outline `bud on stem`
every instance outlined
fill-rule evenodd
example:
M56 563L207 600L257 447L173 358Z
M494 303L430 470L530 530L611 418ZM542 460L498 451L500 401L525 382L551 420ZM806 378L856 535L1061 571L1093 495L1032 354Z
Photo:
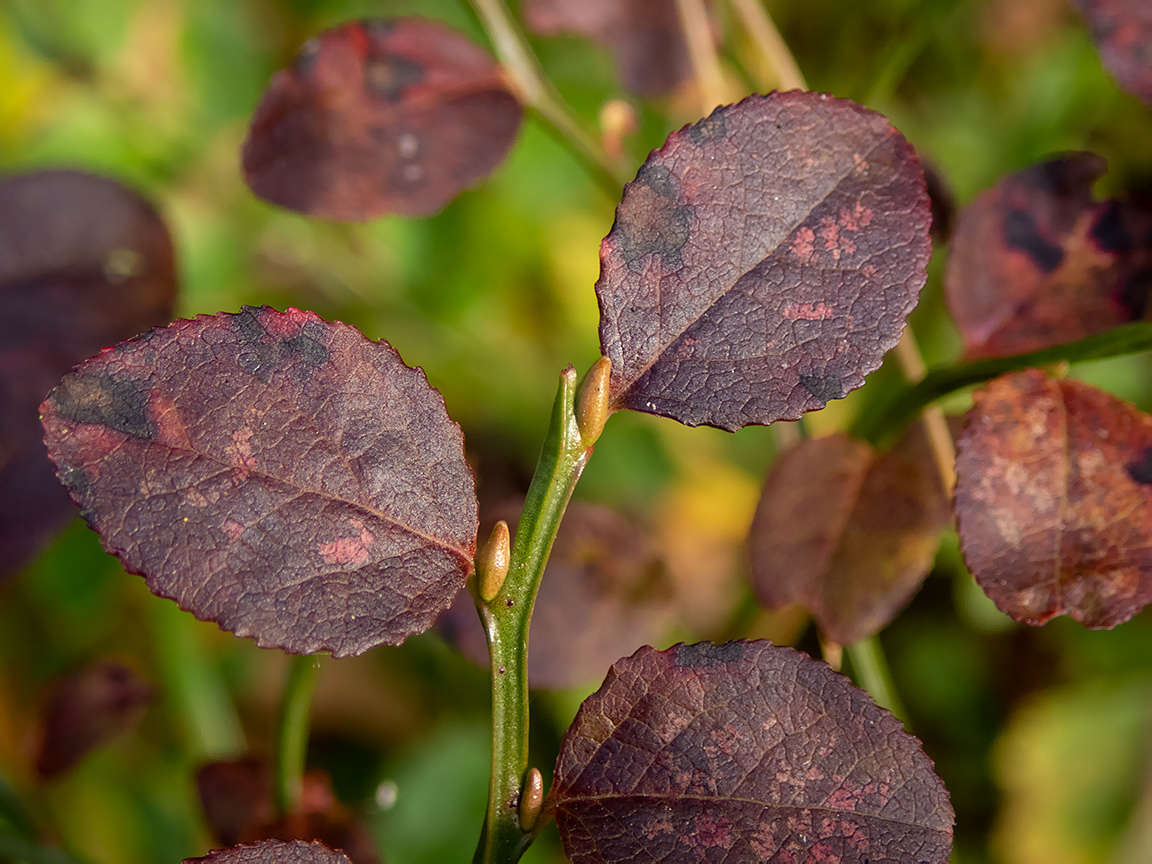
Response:
M587 447L591 447L600 437L609 414L609 382L611 363L607 357L601 357L590 369L581 385L576 401L575 414L582 441Z
M494 599L501 589L509 570L510 562L510 532L507 522L501 520L494 526L492 534L488 542L481 551L476 562L480 599L486 603Z
M521 831L527 833L531 831L537 822L542 808L543 798L543 780L541 772L533 766L527 773L519 800L518 814Z

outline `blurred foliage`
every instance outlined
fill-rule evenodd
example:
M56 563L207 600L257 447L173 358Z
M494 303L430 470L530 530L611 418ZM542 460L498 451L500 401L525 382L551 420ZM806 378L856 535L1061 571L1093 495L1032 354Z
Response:
M236 163L247 120L270 76L318 29L354 16L412 13L435 16L484 41L466 3L444 0L7 0L0 4L0 169L9 172L64 165L106 173L151 195L171 223L183 275L182 317L264 303L312 309L392 342L410 364L423 366L464 429L485 502L523 491L541 441L558 371L571 362L582 372L596 357L598 242L611 226L614 205L548 130L529 120L509 160L491 179L432 218L343 225L308 220L264 205L243 187ZM17 835L25 815L85 861L130 864L179 860L209 847L192 785L195 768L206 759L268 751L284 658L221 633L149 595L77 521L50 550L0 589L0 773L30 814L11 813L0 794L0 836ZM957 807L957 861L1020 864L1152 860L1146 815L1152 797L1152 617L1146 613L1110 633L1088 632L1064 620L1033 631L1008 623L972 586L950 536L923 591L883 637L913 727L936 762ZM1056 151L1092 148L1110 161L1101 192L1115 194L1152 181L1152 112L1119 89L1100 64L1086 28L1064 0L773 0L769 7L813 88L855 98L889 115L964 203L1005 174ZM316 701L314 762L332 771L340 794L367 816L389 864L468 860L482 819L487 761L487 676L429 635L325 667ZM772 450L770 430L748 429L734 435L634 415L612 420L576 495L646 514L682 593L680 639L776 632L779 621L747 614L742 542ZM38 786L31 772L39 706L50 679L100 655L130 657L164 693L135 736L121 740L60 781ZM589 125L619 89L609 55L584 41L564 38L533 42L557 87ZM954 360L959 343L940 302L939 255L914 324L930 364ZM697 113L697 97L687 92L642 105L631 151L637 159ZM1147 358L1137 356L1073 371L1147 408L1152 404ZM534 759L548 774L557 739L583 694L547 694L534 718ZM896 377L886 368L860 391L809 419L812 435L841 428ZM747 40L736 38L726 56L736 77L759 64ZM552 832L529 855L534 862L563 860Z

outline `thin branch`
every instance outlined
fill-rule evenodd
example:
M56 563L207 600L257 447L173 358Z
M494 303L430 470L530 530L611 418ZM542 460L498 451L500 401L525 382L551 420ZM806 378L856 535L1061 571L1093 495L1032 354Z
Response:
M753 41L775 75L775 82L780 90L808 89L806 82L789 48L760 0L730 0L731 4Z
M502 0L471 0L472 5L489 39L518 99L547 123L565 145L584 163L606 194L614 200L619 197L621 188L631 177L627 168L612 159L594 137L586 131L574 113L547 78L526 40L509 13Z
M731 101L728 89L712 36L711 27L702 0L676 0L676 5L698 88L703 114L707 115L716 107Z
M942 408L936 404L926 408L921 416L921 421L928 437L930 447L946 496L950 500L953 494L956 480L955 469L956 454L954 442ZM925 377L927 370L911 327L907 325L896 350L897 359L908 383L916 384Z

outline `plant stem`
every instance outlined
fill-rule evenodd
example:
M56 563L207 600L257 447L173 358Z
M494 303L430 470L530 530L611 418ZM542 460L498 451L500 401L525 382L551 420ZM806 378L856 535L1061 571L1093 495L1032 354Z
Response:
M711 27L702 0L676 0L678 15L699 92L702 113L706 115L719 105L730 102L728 90L712 36Z
M320 666L320 655L296 655L291 658L282 695L278 719L276 769L274 790L277 809L280 816L289 816L298 809L302 788L302 782L309 734L311 702Z
M930 448L945 495L951 501L956 481L955 468L956 454L955 445L942 408L937 405L928 405L922 414L920 420L928 439ZM907 325L896 349L896 355L907 382L913 386L923 379L928 372L911 327Z
M526 834L520 827L517 805L528 766L528 700L527 655L529 626L536 595L564 511L593 447L584 445L575 415L576 372L570 367L562 373L548 431L514 539L508 573L499 592L488 602L477 599L477 607L487 635L490 656L493 709L492 767L486 821L474 859L475 864L510 864L517 861L533 840L539 824Z
M907 712L900 700L894 686L884 652L877 636L874 635L844 648L852 664L853 673L857 680L869 693L878 705L885 708L907 725Z
M778 89L784 91L797 89L807 90L807 84L790 50L763 5L762 0L730 0L731 4L754 42L765 59L775 76Z
M624 183L631 179L630 172L612 159L594 137L585 131L578 119L544 74L533 52L512 18L502 0L471 0L472 5L515 92L522 104L537 113L557 134L560 139L584 164L609 198L616 200Z

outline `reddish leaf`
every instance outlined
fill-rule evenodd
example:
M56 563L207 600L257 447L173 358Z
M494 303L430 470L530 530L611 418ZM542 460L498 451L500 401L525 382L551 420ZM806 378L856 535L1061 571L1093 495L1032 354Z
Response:
M793 92L750 97L672 135L664 147L653 152L624 192L614 225L601 247L601 275L596 287L601 309L600 344L612 363L611 398L617 406L732 430L749 424L796 418L859 386L898 340L924 280L929 253L929 204L920 167L910 145L882 116L850 102L813 93Z
M275 75L257 110L242 153L246 182L259 197L292 210L331 219L364 220L388 213L423 215L432 213L491 172L504 159L515 138L522 113L519 104L503 83L501 71L487 54L462 35L437 22L414 18L358 20L324 32L306 44L291 67Z
M310 843L299 841L287 842L272 840L214 851L203 857L184 859L183 864L351 864L347 856L331 849L319 842Z
M788 648L756 641L675 646L665 652L645 647L613 667L600 690L585 701L562 742L550 798L568 855L578 864L617 862L785 861L792 862L945 862L950 851L953 816L947 793L917 741L892 716L824 664Z
M43 778L55 777L72 768L90 752L136 726L146 708L155 698L155 690L134 671L118 663L104 661L94 663L79 671L56 682L45 705L42 738L36 765L37 773Z
M166 227L151 205L138 195L111 180L77 172L49 171L0 179L0 578L34 554L75 511L55 477L42 442L36 407L65 372L103 347L170 320L177 287L172 247Z
M964 557L974 576L1000 609L1018 621L1038 625L1066 613L1090 628L1109 628L1126 620L1152 600L1152 418L1132 406L1078 381L1051 379L1036 369L999 377L977 393L960 441L957 463L956 515Z
M477 521L473 477L464 459L461 434L421 370L407 367L387 342L370 342L350 326L325 322L311 313L245 307L244 312L180 321L104 352L66 376L41 407L49 453L88 522L131 571L144 575L151 590L225 629L296 654L327 650L338 656L360 653L380 643L395 644L427 628L460 588L474 556Z
M198 771L197 784L207 824L216 840L227 846L265 839L292 840L319 840L334 848L342 849L354 864L377 864L379 858L367 829L334 796L328 776L322 772L310 771L304 777L299 812L278 819L272 795L272 777L268 766L261 760L248 758L232 762L209 763Z
M609 50L615 59L624 88L645 96L658 96L669 92L691 75L692 67L675 2L667 0L536 0L525 0L522 9L528 28L544 37L570 33L589 37Z
M1103 158L1090 153L1076 153L1036 165L1010 176L978 197L960 216L946 275L947 300L963 336L968 357L1021 353L1073 341L1143 317L1152 280L1152 212L1114 200L1094 202L1091 184L1106 171Z
M536 599L530 630L528 676L531 687L557 689L585 685L598 679L614 660L645 643L665 635L672 622L672 586L642 527L610 509L579 503L570 505L563 521ZM437 621L442 634L476 662L488 667L488 649L471 595L462 591L449 611ZM514 513L502 516L514 524Z
M1077 5L1088 22L1105 66L1124 88L1147 104L1152 105L1152 6L1145 0L1077 0Z
M849 645L881 630L912 597L932 565L941 533L950 519L949 505L926 442L916 427L890 454L875 454L868 444L840 435L803 441L782 454L769 473L751 528L749 546L752 582L761 603L773 610L795 602L809 608L829 640Z

